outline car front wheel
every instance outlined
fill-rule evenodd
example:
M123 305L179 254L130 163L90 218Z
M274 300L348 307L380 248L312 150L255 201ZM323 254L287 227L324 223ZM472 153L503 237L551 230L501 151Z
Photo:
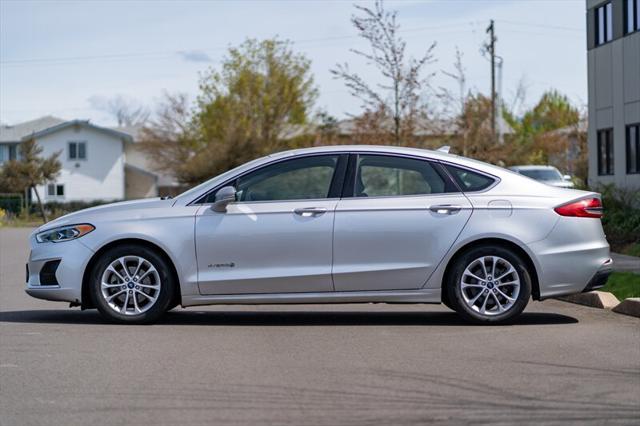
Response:
M103 254L93 268L91 284L95 304L101 314L111 321L123 323L143 324L154 322L167 311L170 303L173 299L174 286L172 274L165 260L154 251L144 246L128 245L113 247Z
M454 261L448 277L446 290L449 301L454 309L463 317L470 322L486 324L495 324L509 322L519 315L525 309L531 294L531 279L526 265L520 256L501 246L488 245L471 249L465 252Z

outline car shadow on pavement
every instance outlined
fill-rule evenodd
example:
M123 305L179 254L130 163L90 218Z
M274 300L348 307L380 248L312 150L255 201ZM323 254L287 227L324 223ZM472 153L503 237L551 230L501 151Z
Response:
M156 325L250 326L415 326L419 325L430 326L459 326L468 324L453 312L426 312L324 311L198 311L187 310L168 312ZM25 310L0 312L0 322L15 323L75 324L109 324L94 310L81 311L77 310ZM570 324L578 323L578 319L557 313L525 312L513 322L512 326L533 325Z

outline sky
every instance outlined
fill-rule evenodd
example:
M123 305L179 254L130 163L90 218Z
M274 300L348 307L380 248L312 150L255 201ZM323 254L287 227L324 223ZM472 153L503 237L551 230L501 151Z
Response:
M312 62L311 69L320 94L316 107L340 118L359 112L361 103L349 94L342 81L334 79L330 71L338 63L346 63L368 81L375 82L380 78L374 68L352 53L349 49L366 49L366 42L359 38L350 21L355 5L372 6L372 1L132 1L34 1L0 0L0 123L13 124L50 114L66 119L88 119L99 125L114 125L114 118L101 108L105 100L120 96L153 109L165 92L185 92L193 99L198 94L198 77L209 69L218 67L228 47L237 45L248 38L262 39L276 36L292 41L293 50L306 55ZM385 8L397 10L402 36L406 41L408 54L418 58L435 41L434 62L427 71L435 73L431 81L432 88L445 87L454 90L457 86L444 72L453 70L456 47L462 52L468 89L488 94L490 90L490 63L481 53L489 20L494 18L497 38L496 52L503 60L503 100L509 106L521 81L526 89L525 107L533 105L545 90L557 89L581 107L587 103L585 0L399 0L385 2Z

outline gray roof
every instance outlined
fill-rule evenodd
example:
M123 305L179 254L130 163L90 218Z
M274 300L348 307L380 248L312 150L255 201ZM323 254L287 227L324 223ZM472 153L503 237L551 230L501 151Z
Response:
M30 135L24 136L41 137L47 135L72 126L82 126L86 127L105 133L109 134L115 137L123 139L130 142L132 141L131 135L115 130L108 128L95 125L89 122L89 120L72 120L70 121L66 121L57 125L35 132Z
M14 125L0 125L0 142L20 142L24 137L58 125L64 123L66 120L51 116L46 116Z
M20 142L29 137L41 137L55 132L71 126L82 126L94 129L131 142L134 136L128 132L95 125L86 120L65 120L51 116L46 116L37 119L17 124L12 126L6 125L0 126L0 142Z
M428 119L420 118L416 122L414 136L432 137L453 136L459 132L459 126L456 118L444 119ZM289 139L306 134L310 134L317 131L318 125L312 124L296 125L286 127L280 136L285 139ZM335 131L342 136L349 136L353 134L357 131L357 118L342 119L336 123ZM498 119L502 124L503 134L513 134L514 130L506 121L503 117L499 116ZM388 129L392 129L392 124L391 119L381 125Z
M558 135L573 135L582 133L586 134L588 130L588 119L582 118L579 122L574 125L572 125L550 131L549 134Z
M457 125L454 119L447 120L441 119L436 119L426 120L422 118L416 120L414 135L417 136L446 136L455 134L457 130ZM357 128L357 119L346 119L338 122L337 125L338 133L342 135L350 135L356 132ZM391 119L381 125L388 129L392 129L392 124Z

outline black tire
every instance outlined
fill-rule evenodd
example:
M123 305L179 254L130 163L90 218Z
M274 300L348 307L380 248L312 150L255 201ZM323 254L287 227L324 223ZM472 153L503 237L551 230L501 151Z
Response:
M145 246L132 244L123 244L112 248L103 253L94 266L91 273L90 290L95 305L101 314L107 319L112 322L128 324L148 324L156 322L169 308L171 302L175 300L174 296L176 289L175 281L166 260L155 251ZM123 291L125 296L116 296L113 300L121 301L129 292L131 297L137 297L136 303L150 303L151 298L138 296L136 292L144 291L149 292L155 297L155 301L144 312L127 314L119 312L110 306L103 295L102 280L103 275L109 266L116 260L129 256L143 258L155 268L157 275L153 274L155 279L153 285L159 286L157 290L147 290L139 287L139 291L128 287ZM133 277L129 283L123 283L123 288L133 283ZM114 293L120 290L116 288L115 290L106 290ZM144 288L142 279L138 284ZM133 298L127 305L131 305ZM113 282L120 283L117 279ZM122 268L118 272L123 273ZM131 309L125 309L125 313Z
M500 245L486 245L469 249L456 257L446 278L447 305L449 305L468 322L479 324L504 324L513 321L525 308L530 298L532 289L531 278L527 265L519 255ZM517 296L513 297L514 301L510 301L497 292L503 290L506 295L513 296L514 288L504 284L494 285L495 281L479 281L467 276L465 280L473 284L480 284L486 287L469 287L465 290L467 299L473 299L477 295L480 299L476 303L481 304L485 297L488 299L487 305L493 309L494 313L481 313L481 307L477 306L471 307L462 294L462 280L465 269L479 259L488 257L487 263L481 262L486 267L492 265L492 257L501 258L513 266L515 272L505 278L506 282L515 280L515 273L519 282L519 290ZM503 312L498 309L498 305L503 306L500 301L506 304L512 303L510 307ZM497 261L498 268L506 268L506 262ZM494 279L490 276L484 277L478 272L477 277ZM479 263L475 263L476 267L482 268ZM495 291L494 287L501 287ZM484 292L483 296L478 294Z
M442 294L442 299L441 301L445 306L454 311L456 310L454 306L451 303L449 299L449 295L447 291L443 291Z
M167 311L170 311L174 309L180 305L180 302L178 300L174 300L174 301L170 303L167 309Z

